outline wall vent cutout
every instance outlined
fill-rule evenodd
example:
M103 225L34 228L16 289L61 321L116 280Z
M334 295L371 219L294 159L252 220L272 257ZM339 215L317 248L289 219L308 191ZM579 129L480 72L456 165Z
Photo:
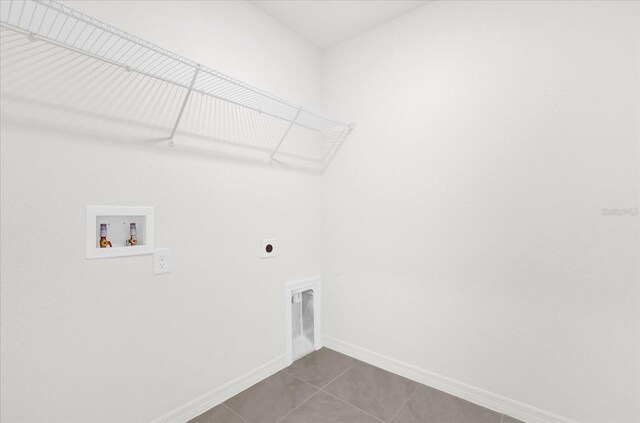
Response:
M319 277L308 279L285 284L285 301L286 323L285 333L286 339L286 366L290 365L294 361L322 347L321 336L321 285Z

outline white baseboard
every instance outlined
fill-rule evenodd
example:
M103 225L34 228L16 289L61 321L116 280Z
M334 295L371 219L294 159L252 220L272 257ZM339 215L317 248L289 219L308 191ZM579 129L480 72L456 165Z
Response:
M285 368L285 356L282 355L239 377L179 407L152 421L152 423L185 423L195 417L216 406L260 381Z
M572 420L502 396L449 378L389 357L332 337L325 336L322 341L326 347L409 379L461 398L500 413L505 414L528 423L578 423Z

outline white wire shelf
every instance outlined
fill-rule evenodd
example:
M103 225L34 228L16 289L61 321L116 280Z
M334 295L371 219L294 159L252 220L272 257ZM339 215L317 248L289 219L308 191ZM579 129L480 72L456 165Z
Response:
M54 1L32 0L0 1L0 27L3 98L34 102L43 108L78 112L89 119L104 118L113 122L150 127L160 136L164 131L170 145L188 140L214 146L214 152L229 153L234 156L248 156L272 162L324 169L352 130L353 125L316 113L155 45Z

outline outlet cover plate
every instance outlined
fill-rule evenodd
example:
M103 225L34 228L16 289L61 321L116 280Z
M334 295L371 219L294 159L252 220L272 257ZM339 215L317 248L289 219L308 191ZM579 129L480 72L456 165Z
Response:
M276 257L277 253L276 240L274 239L263 239L261 243L261 258L263 259L268 258L272 258Z
M170 248L163 248L161 249L155 249L153 255L153 260L154 274L156 275L160 274L169 273L171 268L170 263Z

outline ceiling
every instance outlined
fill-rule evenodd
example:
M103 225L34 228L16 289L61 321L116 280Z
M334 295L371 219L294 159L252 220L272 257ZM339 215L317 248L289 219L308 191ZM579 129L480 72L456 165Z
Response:
M327 48L360 34L374 27L428 3L427 0L282 0L255 0L251 3L281 23L321 49Z

